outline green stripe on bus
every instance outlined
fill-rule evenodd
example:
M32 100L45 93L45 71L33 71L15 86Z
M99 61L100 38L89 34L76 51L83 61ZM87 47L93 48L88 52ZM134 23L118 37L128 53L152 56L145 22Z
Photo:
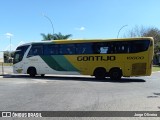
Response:
M60 65L62 66L60 67L64 67L62 68L68 71L79 71L64 57L66 56L61 55L57 55L56 57L55 55L51 57L55 58L53 59L57 61L56 62Z
M64 56L60 55L56 55L52 56L41 56L41 57L45 62L48 66L55 70L60 71L78 71Z
M40 56L49 67L55 70L60 71L64 71L66 70L62 68L56 61L52 56Z

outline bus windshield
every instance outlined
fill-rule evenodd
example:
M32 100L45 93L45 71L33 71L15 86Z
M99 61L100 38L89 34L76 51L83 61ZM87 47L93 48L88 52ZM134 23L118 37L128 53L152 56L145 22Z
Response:
M13 64L15 64L21 61L22 61L24 55L29 46L29 45L25 46L22 46L17 48L15 54L14 52L14 57Z

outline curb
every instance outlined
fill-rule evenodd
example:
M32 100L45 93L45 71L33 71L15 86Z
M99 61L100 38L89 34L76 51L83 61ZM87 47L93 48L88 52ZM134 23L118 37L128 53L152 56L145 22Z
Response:
M3 73L5 74L0 74L0 78L4 78L4 76L12 76L12 72L11 74L7 73Z
M154 73L160 73L160 71L153 71L155 72L151 72Z

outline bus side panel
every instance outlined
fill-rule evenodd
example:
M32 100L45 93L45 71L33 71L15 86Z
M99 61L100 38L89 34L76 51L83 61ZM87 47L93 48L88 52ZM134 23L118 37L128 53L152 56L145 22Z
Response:
M124 57L127 58L123 61L125 61L125 69L124 76L129 76L127 77L132 76L147 76L151 74L147 72L149 71L147 70L150 70L150 63L148 62L149 60L148 53L147 51L145 52L136 53L132 54L129 54Z
M150 76L152 72L152 66L153 62L154 48L154 44L152 40L152 43L149 48L148 55L148 62L147 71L147 75Z
M108 72L113 68L120 68L122 71L123 76L140 76L144 75L144 76L148 75L147 71L148 65L149 67L148 58L148 52L140 52L142 53L124 54L115 54L117 55L111 54L106 54L98 55L100 54L95 55L89 54L91 55L81 55L77 56L77 55L72 56L68 55L65 56L71 64L77 68L82 74L89 75L93 75L94 70L98 67L102 67L106 69L106 72ZM110 56L115 56L115 59L109 59Z
M122 59L121 55L101 54L92 54L88 55L79 55L69 56L71 55L67 56L67 55L65 56L71 64L77 68L81 73L81 74L88 75L93 75L95 69L101 67L106 69L106 72L108 72L111 70L109 69L115 68L119 68L123 71L122 72L124 71L124 66L123 57Z

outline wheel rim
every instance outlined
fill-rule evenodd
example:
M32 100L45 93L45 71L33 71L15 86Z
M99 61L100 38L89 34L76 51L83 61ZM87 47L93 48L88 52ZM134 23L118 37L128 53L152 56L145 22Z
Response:
M110 78L113 79L120 79L122 75L121 71L117 69L112 69L114 70L111 70L110 74Z

